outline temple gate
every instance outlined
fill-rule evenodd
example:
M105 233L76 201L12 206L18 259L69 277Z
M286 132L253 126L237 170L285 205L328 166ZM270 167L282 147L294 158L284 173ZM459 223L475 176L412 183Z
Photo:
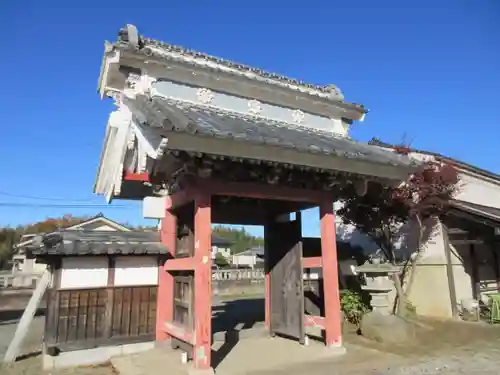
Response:
M324 329L326 346L342 346L335 225L333 205L346 189L355 189L361 195L373 184L398 183L416 168L407 157L353 140L346 134L353 120L362 120L367 111L363 106L346 102L338 87L312 85L140 36L134 26L128 24L120 33L117 43L106 45L99 87L100 95L115 98L118 109L110 115L95 190L110 199L142 199L146 217L160 218L162 243L170 250L169 259L158 267L159 276L156 339L160 341L170 339L175 347L182 347L192 355L196 369L211 368L211 224L263 225L265 229L266 306L265 321L271 335L283 335L304 342L305 327L312 325ZM325 293L324 317L304 315L303 268L322 268ZM300 211L319 206L321 233L321 256L303 257Z

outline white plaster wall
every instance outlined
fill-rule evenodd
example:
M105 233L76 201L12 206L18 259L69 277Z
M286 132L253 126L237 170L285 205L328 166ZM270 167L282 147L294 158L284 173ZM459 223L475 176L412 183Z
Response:
M13 260L14 259L22 260L22 263L19 263L19 267L17 272L26 273L42 273L44 272L46 268L46 264L44 263L40 263L36 262L36 259L27 259L25 254L18 254L13 256Z
M33 272L36 273L43 273L47 267L45 263L39 263L35 261L33 265Z
M105 224L101 222L94 222L96 223L91 223L81 227L81 230L82 229L86 230L99 231L117 231L117 229L107 224ZM79 230L80 228L77 228L73 230ZM72 230L74 229L70 229L68 230Z
M164 80L152 84L152 93L158 95L168 98L185 101L197 104L201 104L197 96L198 89L184 84ZM209 104L213 107L244 114L249 114L249 102L253 99L239 97L221 92L211 90L213 97ZM304 117L300 124L307 127L329 131L331 131L339 135L346 136L346 130L343 126L340 118L333 119L309 113L302 112ZM261 102L259 103L260 111L257 115L290 124L294 124L294 110L276 105Z
M92 230L99 231L116 231L116 229L108 225L101 225L96 227Z
M411 152L408 156L419 161L424 161L435 160L435 158L433 156L425 154L420 153Z
M91 257L80 257L68 257L62 258L61 281L61 288L88 288L103 287L107 286L108 270L108 258L99 256Z
M477 175L472 172L461 170L459 172L460 182L458 190L455 197L456 199L468 202L491 207L500 208L500 183L490 178ZM410 153L410 157L420 161L429 160L434 160L435 157L419 153Z
M115 286L150 285L158 285L158 265L156 257L138 256L124 256L122 257L117 257L115 261L115 277L114 282Z
M234 255L233 258L233 264L237 265L241 265L253 267L256 263L256 256L250 255Z
M471 174L460 173L460 177L461 181L458 193L455 198L459 200L491 207L500 208L500 185L490 180L483 177L478 177Z

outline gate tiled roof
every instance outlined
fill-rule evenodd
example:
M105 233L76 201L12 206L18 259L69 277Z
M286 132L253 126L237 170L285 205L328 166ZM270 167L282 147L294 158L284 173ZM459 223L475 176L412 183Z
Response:
M135 112L141 113L145 117L148 126L168 131L181 132L202 136L231 139L237 141L243 141L294 149L298 151L336 156L367 161L376 164L385 164L410 168L414 166L413 162L406 156L397 154L391 151L376 147L344 137L336 136L332 133L301 126L292 126L278 121L225 111L208 107L157 97L150 98L144 95L137 95L135 99L124 97L123 102ZM141 121L140 117L135 119Z

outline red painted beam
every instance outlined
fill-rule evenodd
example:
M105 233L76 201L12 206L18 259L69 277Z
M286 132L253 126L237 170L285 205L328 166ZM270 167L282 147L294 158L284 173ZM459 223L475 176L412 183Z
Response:
M196 267L196 263L197 263L194 257L186 257L188 258L183 258L171 259L167 260L167 261L164 266L164 271L177 271L194 270Z
M341 313L338 270L338 264L336 242L336 238L335 219L333 211L333 201L327 200L320 204L320 221L323 279L325 306L325 333L327 346L342 346L341 333Z
M270 274L268 270L266 270L265 275L265 325L268 331L270 331L271 327L271 295Z
M190 189L184 189L167 197L166 204L166 208L167 210L171 210L182 206L195 200L195 196L194 192Z
M181 325L175 323L169 322L165 322L164 325L164 330L170 337L174 337L187 343L194 345L194 336L192 332L185 327Z
M247 198L283 200L287 201L318 204L323 201L328 199L333 200L332 196L330 192L326 192L314 190L292 188L288 188L281 185L277 186L253 183L241 182L243 183L212 180L198 180L197 184L204 189L209 189L212 195L234 196Z
M320 316L317 316L305 315L304 324L307 327L315 327L319 328L324 329L326 325L325 318Z
M160 262L158 268L158 283L157 300L156 333L156 341L168 340L168 334L164 331L163 322L169 322L173 320L174 279L172 275L164 270L164 266L163 262ZM162 219L160 233L162 244L166 245L172 255L175 251L176 241L176 216L167 211L165 218Z
M123 180L128 181L134 181L145 182L149 182L150 178L149 179L149 175L147 172L141 173L136 173L130 172L125 170L123 176Z
M302 258L302 264L303 268L321 268L322 266L322 257L308 257L306 258Z
M195 257L197 260L194 276L195 294L194 309L195 345L193 355L194 367L199 370L209 370L211 366L211 307L212 303L211 299L212 295L211 252L211 196L202 189L196 194L195 205L195 221L194 225L195 243Z
M270 252L269 241L267 240L271 234L269 232L270 228L268 223L264 227L264 239L265 237L264 246L264 259L265 281L265 326L270 333L271 323L271 288L270 281L271 283L270 272L271 269L270 264L270 256L269 258Z

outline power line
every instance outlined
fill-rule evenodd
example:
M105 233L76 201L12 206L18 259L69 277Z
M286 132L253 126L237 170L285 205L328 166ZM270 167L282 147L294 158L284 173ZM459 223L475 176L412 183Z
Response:
M4 202L0 202L0 207L7 207L30 208L95 208L118 209L131 209L136 207L120 205L89 204L87 205L81 204L51 204L29 203L20 203Z
M79 199L63 198L47 197L43 197L26 195L22 195L14 194L2 191L0 191L0 195L17 198L30 199L40 200L53 201L60 201L81 202L90 202L93 200L91 199Z

